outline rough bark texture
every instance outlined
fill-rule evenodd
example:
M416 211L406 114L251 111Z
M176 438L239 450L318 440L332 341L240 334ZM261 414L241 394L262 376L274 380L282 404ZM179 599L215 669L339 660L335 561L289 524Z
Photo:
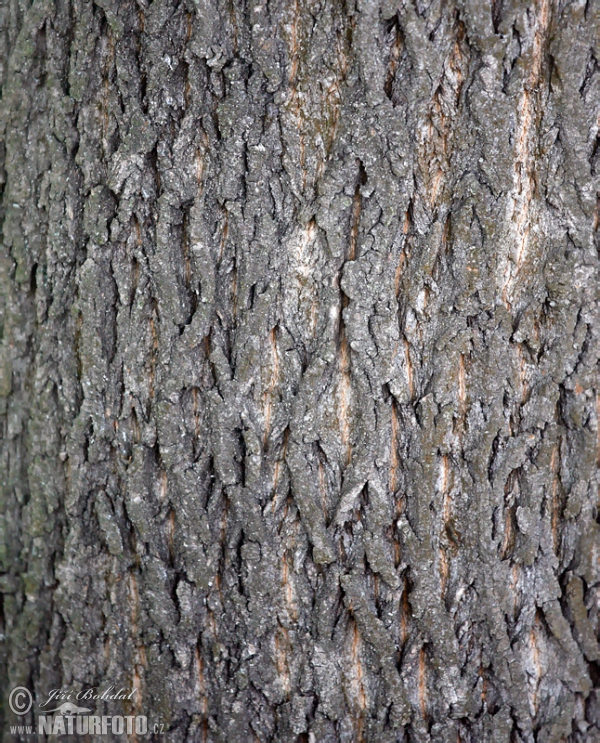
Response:
M170 741L472 741L590 741L599 740L597 602L596 439L594 315L597 211L597 112L600 96L597 2L482 0L138 0L3 0L1 11L3 169L0 317L1 478L2 704L13 685L29 686L40 701L54 687L139 687L134 705L97 707L96 713L138 712L164 724Z

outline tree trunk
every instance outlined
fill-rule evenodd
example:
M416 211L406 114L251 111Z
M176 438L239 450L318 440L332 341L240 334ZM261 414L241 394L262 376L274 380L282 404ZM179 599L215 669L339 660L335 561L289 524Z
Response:
M20 739L10 728L19 721L35 725L51 689L137 688L131 702L95 702L94 714L144 714L173 741L374 741L590 741L599 740L597 570L594 282L597 211L598 3L579 0L247 0L35 0L1 3L3 168L0 312L0 383L2 503L0 570L4 638L0 666L5 742ZM27 716L15 717L5 700L16 685L32 690L35 704Z

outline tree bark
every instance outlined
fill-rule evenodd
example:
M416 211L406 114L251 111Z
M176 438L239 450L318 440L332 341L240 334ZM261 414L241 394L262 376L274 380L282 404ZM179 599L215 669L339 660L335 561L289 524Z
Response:
M36 703L24 721L34 721L50 689L137 688L132 703L97 703L95 714L144 714L174 741L376 741L591 741L599 739L597 600L596 402L597 318L595 311L599 76L598 2L492 0L137 0L6 0L1 4L2 240L0 248L0 412L2 652L0 666L5 741L17 740L6 698L15 685L30 688Z

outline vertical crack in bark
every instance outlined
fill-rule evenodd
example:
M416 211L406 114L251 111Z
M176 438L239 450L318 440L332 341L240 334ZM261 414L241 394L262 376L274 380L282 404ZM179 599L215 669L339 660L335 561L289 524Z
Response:
M150 410L154 400L155 394L155 380L159 349L159 335L157 326L159 321L158 308L158 304L156 300L152 298L151 303L151 310L149 319L150 339L150 351L148 363L148 400L147 404L146 417L150 418Z
M466 77L469 63L469 57L464 24L457 18L454 27L455 41L444 65L439 85L433 95L426 118L418 132L418 147L420 171L424 181L424 190L427 200L427 204L432 213L448 198L448 178L451 172L451 159L454 145L456 120L460 113L459 105L464 81Z
M280 498L277 497L277 493L281 474L282 466L285 466L287 452L289 439L289 427L286 427L284 433L279 456L275 462L273 476L273 482L272 489L273 491L272 506L273 515L281 504L281 502L287 495L286 493L282 493Z
M349 306L349 298L341 291L341 306L339 318L339 372L340 376L339 389L339 416L342 446L344 454L343 465L348 467L352 459L352 444L351 440L352 418L352 404L353 396L351 374L351 357L344 319L344 310ZM363 165L359 161L359 171L352 203L350 235L345 262L356 260L356 255L362 208L362 197L360 191L361 185L366 182L366 175Z
M439 549L440 557L440 567L441 599L445 600L449 570L447 550L444 540L453 541L453 530L451 522L450 472L450 461L448 455L441 456L440 470L438 482L438 490L442 496L442 532Z
M208 701L206 683L204 672L204 662L201 654L200 643L195 645L194 654L194 660L196 668L196 694L200 702L200 711L202 719L201 731L202 731L201 739L203 743L208 739Z
M541 645L540 641L543 630L539 610L537 610L535 616L532 628L529 635L529 648L531 656L533 674L530 685L529 701L534 722L538 716L540 706L539 702L540 684L543 673L541 658Z
M411 357L411 352L410 345L407 339L405 337L403 341L404 345L405 366L406 380L410 399L414 401L415 395L415 390L414 369Z
M540 114L542 74L544 54L550 19L550 0L537 0L533 7L534 24L529 75L524 84L517 106L517 125L515 135L515 154L513 180L513 191L510 197L507 218L512 226L512 240L514 245L505 268L502 295L506 307L510 312L517 283L522 268L529 256L531 239L531 231L539 231L538 212L535 202L537 189L536 168L536 149L539 136L538 131Z
M427 707L428 703L427 694L427 659L425 646L422 646L419 652L418 685L418 696L421 715L424 720L427 720L428 716L428 711Z
M393 86L396 76L399 60L403 49L404 43L403 35L400 26L398 15L396 15L388 22L386 30L388 36L389 50L390 48L387 66L387 75L384 89L388 99L393 100Z
M504 511L505 517L504 538L500 554L502 560L508 559L512 554L514 548L516 537L516 511L518 499L519 487L519 474L517 470L513 470L506 482L504 490Z
M321 456L318 459L318 482L321 501L324 518L326 525L329 525L328 493L325 472L325 468Z
M289 699L291 689L290 672L288 658L290 648L289 631L278 621L278 629L276 630L274 639L275 645L275 650L277 662L277 670L281 681L284 699Z
M294 90L298 72L299 60L299 52L298 29L300 14L299 0L293 0L293 4L292 19L289 30L290 46L289 56L291 61L288 76L288 81Z
M351 660L353 672L353 679L355 702L357 708L357 712L355 720L355 738L358 743L363 743L364 739L364 719L367 707L367 698L363 681L363 665L360 658L362 641L360 635L358 624L351 614L349 621L351 636Z
M227 208L223 206L222 211L222 219L221 236L219 244L219 248L218 265L222 263L224 252L228 237L229 229L229 216Z
M552 475L551 490L551 528L553 549L556 555L560 557L560 547L559 526L561 514L560 483L560 439L558 440L552 452L550 467Z
M101 132L102 154L104 159L111 154L108 139L110 123L110 78L113 68L115 51L112 30L108 24L105 28L106 34L106 50L105 54L102 87L102 93L100 105L101 113Z
M276 387L279 382L280 369L279 354L277 346L277 325L269 332L269 342L272 359L271 366L271 376L266 390L264 394L264 424L263 447L266 451L271 427L271 420L274 396Z
M290 561L288 552L286 550L282 564L282 585L284 589L285 600L288 613L293 623L296 623L298 618L298 611L295 598L295 593L291 576L293 575L293 562Z
M290 63L288 78L288 83L290 87L290 110L295 121L299 139L299 164L301 172L301 184L302 192L306 191L308 173L306 167L306 148L305 123L302 98L305 94L298 90L298 80L300 44L298 40L300 20L300 8L298 0L294 0L291 22L289 28L289 41L290 47L289 51Z
M399 486L399 469L400 463L398 450L399 440L399 433L398 428L399 424L398 415L398 409L396 401L392 398L391 405L391 433L390 456L389 488L391 493L396 494Z
M403 651L405 647L409 636L409 626L411 615L411 610L409 596L411 588L410 581L406 573L405 573L402 579L402 592L400 602L400 646Z
M351 417L352 387L350 373L350 354L344 326L342 325L340 333L339 370L340 375L339 392L339 417L341 433L342 447L344 454L343 464L346 468L350 463L352 458L351 427Z
M133 699L133 706L136 714L140 714L144 708L143 685L145 681L145 671L147 664L146 659L145 650L139 635L140 607L139 594L137 580L133 571L129 571L129 597L131 624L130 628L133 653L133 670L132 687L138 690Z

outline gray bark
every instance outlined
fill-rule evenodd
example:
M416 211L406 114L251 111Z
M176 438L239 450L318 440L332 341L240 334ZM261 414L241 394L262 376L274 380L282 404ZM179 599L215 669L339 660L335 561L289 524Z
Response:
M52 688L138 687L134 703L97 705L96 714L144 714L165 726L168 741L511 741L594 741L600 737L597 630L596 342L594 274L597 264L598 2L556 0L194 0L96 0L5 0L0 4L2 167L0 271L0 415L2 648L0 666L5 742L14 740L6 697L13 686L28 686L39 703Z

